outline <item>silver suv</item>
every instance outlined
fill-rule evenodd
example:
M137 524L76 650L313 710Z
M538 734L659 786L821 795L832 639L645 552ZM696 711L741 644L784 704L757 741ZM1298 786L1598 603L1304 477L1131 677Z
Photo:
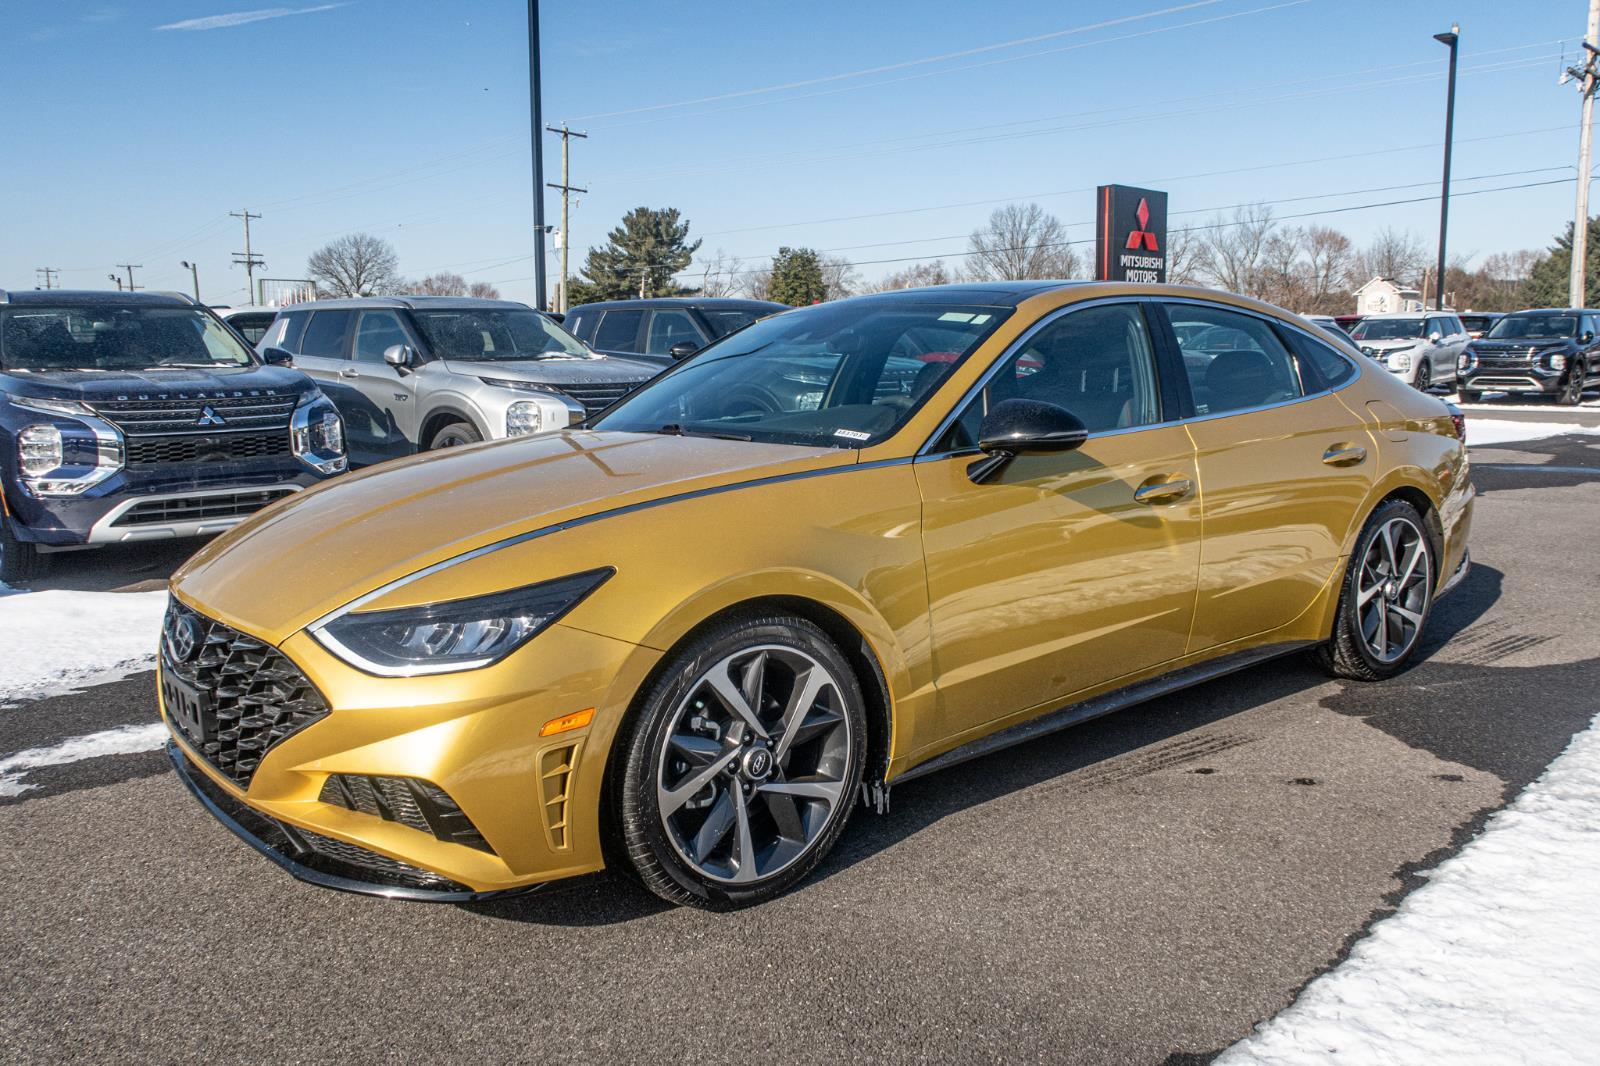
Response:
M1451 311L1375 314L1363 318L1352 331L1351 338L1363 353L1373 358L1398 377L1422 391L1427 391L1435 385L1456 380L1458 361L1471 340L1459 318Z
M521 303L471 298L404 296L319 301L282 308L257 345L267 362L287 359L317 382L341 411L352 463L369 464L415 452L561 428L607 407L659 371L660 367L596 353L546 316Z

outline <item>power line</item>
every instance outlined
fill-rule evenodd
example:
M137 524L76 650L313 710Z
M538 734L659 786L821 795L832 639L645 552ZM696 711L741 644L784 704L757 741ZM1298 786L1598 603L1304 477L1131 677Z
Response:
M35 268L36 278L42 280L43 284L35 287L48 290L60 287L54 283L54 276L60 272L56 268L48 267Z
M142 264L121 263L115 265L127 271L127 291L136 291L139 287L134 284L134 270L143 268Z

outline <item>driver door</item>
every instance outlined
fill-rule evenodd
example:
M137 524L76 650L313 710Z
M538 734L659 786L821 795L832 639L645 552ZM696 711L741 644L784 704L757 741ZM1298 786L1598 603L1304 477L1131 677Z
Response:
M368 422L361 435L375 455L371 462L410 454L419 448L418 433L417 368L396 368L384 361L383 352L392 345L402 345L419 350L395 310L379 309L362 311L358 325L350 362L341 372L364 398L363 412Z
M1150 327L1140 301L1072 308L1039 327L1001 360L915 469L924 507L923 526L935 670L946 742L1006 720L1056 708L1077 693L1184 655L1192 621L1200 556L1200 485L1192 442L1181 425L1159 425L1165 418ZM1011 396L1048 401L1075 413L1091 431L1089 441L1073 452L1018 457L993 480L974 485L966 472L977 457L978 429L989 407Z

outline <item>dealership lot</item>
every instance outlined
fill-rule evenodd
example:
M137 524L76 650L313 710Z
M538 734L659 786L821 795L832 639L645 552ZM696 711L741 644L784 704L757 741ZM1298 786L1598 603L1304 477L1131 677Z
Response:
M1600 437L1570 435L1473 449L1479 492L1472 575L1437 608L1425 660L1393 681L1361 687L1332 682L1300 659L1284 660L896 789L890 815L859 814L819 876L773 904L724 916L667 907L620 877L601 875L516 899L465 908L388 904L297 884L228 834L182 791L159 752L101 756L29 772L30 790L0 802L6 1002L0 1038L18 1060L451 1057L641 1057L671 1047L703 1061L820 1058L1180 1062L1221 1050L1284 1005L1437 863L1546 766L1594 714L1600 643L1588 622L1600 608L1588 544L1600 489ZM0 754L153 719L151 674L0 711ZM130 574L110 555L59 569L51 587L149 587L176 558L145 557L149 572ZM1600 426L1600 412L1492 413L1495 418Z

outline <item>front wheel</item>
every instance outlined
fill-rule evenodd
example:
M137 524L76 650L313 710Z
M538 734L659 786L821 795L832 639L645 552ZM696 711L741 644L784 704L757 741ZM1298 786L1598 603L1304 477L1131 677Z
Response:
M1561 406L1577 406L1581 403L1583 391L1587 373L1584 365L1580 363L1574 363L1569 369L1567 378L1563 383L1555 401Z
M1313 653L1323 667L1336 677L1370 681L1384 679L1400 672L1416 654L1431 608L1436 567L1432 544L1423 518L1412 505L1393 499L1379 507L1369 519L1358 538L1345 575L1332 638Z
M622 841L632 868L650 891L673 903L720 909L763 902L782 893L813 870L841 834L860 785L866 745L865 705L853 670L825 633L807 620L785 615L752 615L720 624L677 653L644 696L629 735L617 809Z
M1414 384L1417 389L1425 393L1430 390L1432 383L1432 376L1431 359L1424 355L1420 360L1415 375Z
M15 584L31 581L43 576L48 569L50 558L39 551L35 544L18 540L8 519L0 514L0 584Z
M1458 397L1462 403L1475 404L1482 402L1483 391L1462 388L1458 390Z
M474 426L465 422L449 423L436 432L429 444L429 450L436 450L476 443L482 440L482 436Z

